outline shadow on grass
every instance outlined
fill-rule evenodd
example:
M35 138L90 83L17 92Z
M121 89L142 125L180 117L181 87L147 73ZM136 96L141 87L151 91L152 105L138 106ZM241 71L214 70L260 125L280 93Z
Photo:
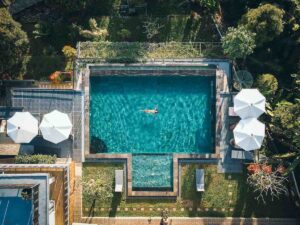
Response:
M121 202L122 198L122 193L119 193L115 192L111 201L111 209L108 216L111 217L115 217L117 213L117 209L119 206Z
M183 175L184 173L181 183L181 195L184 207L193 208L193 210L192 211L188 211L188 216L192 217L199 216L212 216L223 217L224 213L219 212L215 211L209 211L205 212L201 211L198 211L197 208L202 208L203 211L203 197L206 191L202 192L197 192L196 187L196 169L201 169L199 168L205 169L205 190L208 190L210 187L213 179L213 175L214 171L211 171L207 165L195 164L191 164L189 165L185 165L185 171L182 171Z
M87 217L84 222L89 223L91 222L93 216L94 217L95 215L95 211L94 211L96 204L96 199L94 199L89 209ZM83 212L83 215L84 216L87 216L85 215L84 214Z

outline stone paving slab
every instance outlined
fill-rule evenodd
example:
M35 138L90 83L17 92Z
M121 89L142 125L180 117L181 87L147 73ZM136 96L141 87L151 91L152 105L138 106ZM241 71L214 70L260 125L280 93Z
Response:
M207 218L201 217L189 218L172 217L170 220L170 224L175 225L242 225L240 224L247 225L299 225L299 219L284 219L272 218L274 219L268 218L233 218L229 217L223 218ZM113 218L95 217L91 218L87 217L83 217L81 222L97 223L99 225L159 225L162 218L156 217L135 217L131 218L125 217Z

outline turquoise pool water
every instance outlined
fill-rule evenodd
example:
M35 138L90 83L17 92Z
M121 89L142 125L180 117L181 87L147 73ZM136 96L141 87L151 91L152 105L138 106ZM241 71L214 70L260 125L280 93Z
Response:
M20 197L0 197L0 224L11 225L32 225L32 201L30 200L24 200Z
M173 166L172 153L212 153L214 148L215 77L195 76L144 76L114 76L90 77L90 125L91 153L132 153L132 185L135 190L152 189L173 189ZM146 114L142 109L151 109L158 108L158 114Z
M133 179L132 184L133 188L137 189L154 188L167 189L171 189L173 185L173 159L171 154L165 155L148 155L141 154L137 155L133 155L132 160L132 166L133 170L132 171Z
M214 140L213 128L214 112L215 104L214 95L215 77L193 76L162 76L116 76L90 77L90 126L91 152L98 153L198 153L209 153L213 151ZM154 115L144 113L142 109L152 109L158 107L158 113Z

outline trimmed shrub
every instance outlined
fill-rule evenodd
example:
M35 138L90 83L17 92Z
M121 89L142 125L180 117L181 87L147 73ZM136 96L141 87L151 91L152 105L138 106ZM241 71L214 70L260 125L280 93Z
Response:
M38 154L36 155L20 155L16 156L15 161L16 164L55 164L56 160L56 155L53 156L49 155L44 155Z

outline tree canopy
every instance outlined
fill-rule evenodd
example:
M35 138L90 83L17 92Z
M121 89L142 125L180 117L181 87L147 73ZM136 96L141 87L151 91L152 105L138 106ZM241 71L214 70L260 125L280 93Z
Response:
M262 74L258 76L255 82L255 85L266 98L271 99L274 95L278 89L278 82L275 76L271 74Z
M287 141L291 141L291 143L295 145L298 148L300 148L300 105L296 103L297 104L294 104L290 102L285 101L281 101L274 110L272 120L273 125L280 129L287 139Z
M0 58L0 79L12 79L21 77L25 74L27 65L29 59L28 55L29 49L29 43L27 35L21 28L21 26L18 22L14 21L6 8L0 8L0 53L1 51Z
M243 26L239 26L238 28L229 27L227 32L225 36L222 39L222 44L224 52L224 53L228 55L231 59L244 58L252 53L253 53L255 46L255 42L254 40L255 34L249 31L244 27Z
M256 33L255 39L257 44L255 45L260 46L264 43L271 41L277 36L282 33L284 27L283 18L285 12L281 9L274 5L270 4L265 4L253 9L249 10L241 19L241 24L243 25L252 32Z

